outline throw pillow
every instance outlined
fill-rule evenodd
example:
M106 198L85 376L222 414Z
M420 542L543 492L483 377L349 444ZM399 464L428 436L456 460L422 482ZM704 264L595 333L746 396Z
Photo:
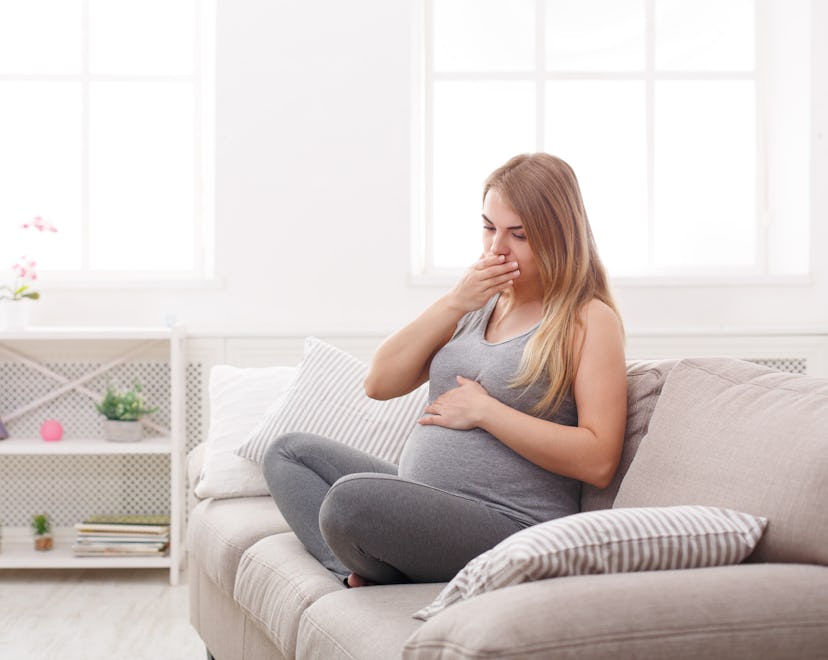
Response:
M582 484L581 499L581 511L588 511L612 508L616 496L625 475L631 464L641 442L647 431L650 419L662 390L663 385L670 371L678 360L661 360L659 361L632 361L627 363L627 420L622 454L615 474L611 483L608 487L601 489L586 483Z
M239 456L260 464L270 441L282 434L295 431L312 433L334 439L388 461L397 463L405 442L423 411L427 400L428 388L427 383L407 395L386 401L372 400L365 394L363 385L368 369L367 365L347 353L316 338L310 337L305 340L305 352L296 378L282 404L271 409L265 419L253 432L248 441L236 451Z
M248 438L250 433L261 420L269 406L283 395L296 374L296 367L241 368L225 365L218 365L211 368L209 385L210 421L202 472L194 492L198 498L223 498L268 495L268 490L260 469L255 465L235 455L234 451Z
M414 614L415 618L426 620L456 602L493 590L533 580L576 575L693 568L734 564L748 556L762 535L768 520L731 510L699 506L675 506L677 507L615 509L585 512L535 525L515 533L491 549L472 560L453 578L432 603Z
M762 562L810 563L828 565L828 519L822 506L828 487L828 379L781 372L733 358L700 358L682 360L669 374L649 424L648 431L620 487L614 507L666 506L691 503L734 509L768 517L769 527L752 558Z

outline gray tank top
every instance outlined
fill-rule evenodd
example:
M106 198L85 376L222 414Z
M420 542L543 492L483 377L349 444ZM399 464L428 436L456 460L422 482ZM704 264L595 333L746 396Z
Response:
M521 524L530 525L579 512L580 482L542 469L518 454L480 428L460 431L431 425L416 425L403 450L399 465L399 475L404 478L477 499L503 512ZM486 328L499 296L495 296L481 309L468 314L461 319L452 338L433 358L430 369L429 401L433 401L444 392L455 387L458 375L477 381L495 398L513 408L528 413L546 391L546 382L537 382L525 389L512 388L508 385L517 372L524 348L537 326L519 336L497 343L488 342L484 337ZM577 426L577 413L573 398L569 394L558 412L544 418L564 425Z

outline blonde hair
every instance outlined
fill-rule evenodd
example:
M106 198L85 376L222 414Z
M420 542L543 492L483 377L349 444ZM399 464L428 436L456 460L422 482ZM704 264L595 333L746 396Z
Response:
M483 199L490 190L496 190L507 204L520 218L540 274L543 291L543 317L539 327L525 348L519 370L512 383L512 387L527 387L545 376L549 384L548 390L531 412L537 414L552 414L558 410L571 389L577 370L584 334L576 347L576 337L582 324L581 313L585 305L596 298L609 306L620 320L620 315L609 290L606 273L599 256L584 207L577 179L571 167L562 160L545 153L518 155L496 170L485 180ZM507 296L507 310L512 300Z

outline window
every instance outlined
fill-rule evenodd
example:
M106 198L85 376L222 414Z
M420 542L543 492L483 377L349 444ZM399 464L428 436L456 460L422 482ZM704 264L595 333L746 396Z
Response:
M478 256L480 192L483 177L517 152L546 151L563 158L575 168L601 255L613 277L746 277L808 273L808 134L809 8L806 0L573 0L423 0L421 213L416 223L415 271L435 275L465 266Z
M63 281L205 276L211 273L211 180L212 70L213 8L208 0L0 0L0 182L0 264L11 263L31 247L26 241L35 234L19 231L20 225L39 215L59 230L36 246L39 267Z

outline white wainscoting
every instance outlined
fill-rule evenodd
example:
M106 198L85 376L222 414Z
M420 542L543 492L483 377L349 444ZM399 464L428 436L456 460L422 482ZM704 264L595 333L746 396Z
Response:
M629 360L722 356L761 360L804 359L808 375L828 377L828 328L824 331L780 332L698 332L690 333L628 332L626 347L627 356ZM302 358L304 335L254 335L212 336L197 334L189 337L187 347L188 361L204 363L208 374L210 365L224 363L242 367L283 365L296 365ZM319 338L349 352L359 359L368 361L384 336L367 335L319 335Z
M689 334L641 333L628 335L626 352L629 359L654 359L725 356L757 361L788 371L799 371L813 376L828 377L828 331L823 333L815 332L791 333L731 333L701 332ZM788 362L804 362L804 369L791 369Z

